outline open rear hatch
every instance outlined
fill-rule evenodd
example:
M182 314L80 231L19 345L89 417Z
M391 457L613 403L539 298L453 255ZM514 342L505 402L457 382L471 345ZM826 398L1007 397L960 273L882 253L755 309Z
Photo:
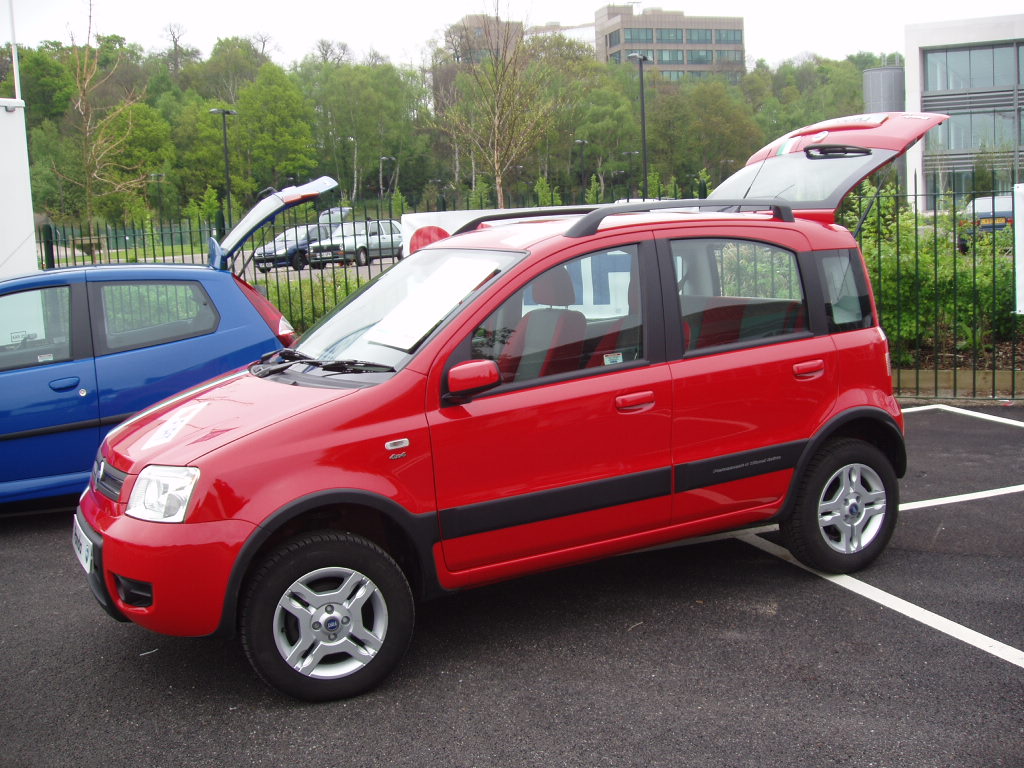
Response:
M825 121L790 132L752 155L745 166L716 188L708 199L775 199L789 204L797 216L828 222L834 221L836 211L845 196L865 178L903 154L932 128L948 119L945 114L892 112L849 116Z

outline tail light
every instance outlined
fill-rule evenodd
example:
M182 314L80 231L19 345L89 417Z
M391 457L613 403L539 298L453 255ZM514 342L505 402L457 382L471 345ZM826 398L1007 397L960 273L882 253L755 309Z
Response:
M255 288L236 275L235 279L243 293L249 300L269 327L275 334L284 347L291 346L299 337L290 323L273 303Z
M430 225L417 229L410 239L410 254L436 241L449 237L449 233L440 227Z

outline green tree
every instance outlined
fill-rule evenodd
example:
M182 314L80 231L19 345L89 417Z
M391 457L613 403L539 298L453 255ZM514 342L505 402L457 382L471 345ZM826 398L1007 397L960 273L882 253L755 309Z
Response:
M250 182L238 185L239 194L252 194L257 189L268 186L279 188L287 185L289 178L298 181L316 167L317 163L311 127L312 109L297 86L279 66L265 63L255 81L240 90L238 97L237 139L241 148L241 175Z

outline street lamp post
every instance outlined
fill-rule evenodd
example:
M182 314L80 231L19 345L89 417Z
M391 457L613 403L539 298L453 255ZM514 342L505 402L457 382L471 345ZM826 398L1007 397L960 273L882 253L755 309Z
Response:
M353 137L348 135L347 139L353 143L353 176L351 200L354 203L356 199L358 182L358 167L357 163L358 157L358 141Z
M633 160L639 153L639 151L628 151L621 154L627 157L628 161L627 188L627 198L632 198L633 182Z
M392 156L381 156L379 159L379 177L378 182L379 196L382 200L384 194L383 181L383 163L385 160L393 162L397 160Z
M227 128L227 115L238 115L237 111L223 108L213 108L208 111L213 114L218 114L222 116L223 139L223 146L225 165L227 212L227 226L230 231L232 225L231 202L231 189L229 155Z
M641 142L642 146L641 150L642 156L642 193L645 201L648 196L648 158L645 101L644 74L644 63L651 61L646 55L638 52L628 54L628 58L636 60L639 66L640 97L641 113Z
M580 199L580 203L585 203L586 189L584 163L584 157L585 147L588 143L588 141L583 139L575 139L575 144L579 145L580 149L580 182L581 186Z

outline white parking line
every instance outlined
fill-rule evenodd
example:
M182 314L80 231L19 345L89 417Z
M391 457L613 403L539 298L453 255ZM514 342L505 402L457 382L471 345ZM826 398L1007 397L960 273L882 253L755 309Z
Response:
M903 409L904 414L935 410L943 411L972 417L1014 427L1024 428L1024 421L1011 419L988 414L975 412L965 409L942 404L932 404L930 405L920 406Z
M789 551L756 535L747 533L735 537L740 540L848 590L959 640L1024 669L1024 652L995 640L863 582L850 576L826 574L805 566L794 558Z
M1016 493L1024 492L1024 484L1013 486L934 499L909 502L899 505L899 511L901 512L963 502L971 501L993 497Z

